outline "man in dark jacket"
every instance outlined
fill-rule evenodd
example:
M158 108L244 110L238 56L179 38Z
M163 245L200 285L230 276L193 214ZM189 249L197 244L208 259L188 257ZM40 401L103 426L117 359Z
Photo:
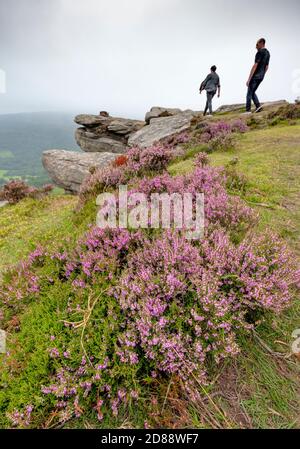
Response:
M256 47L258 51L255 58L255 63L251 70L249 78L247 82L248 91L247 96L246 113L251 113L251 101L253 100L256 108L255 112L259 112L263 109L256 94L257 89L264 79L266 73L269 67L270 57L270 53L265 47L266 41L262 38L257 42Z
M204 112L204 117L209 109L209 115L212 115L212 100L218 90L218 97L220 97L220 79L216 72L217 69L215 65L211 67L211 72L202 83L200 87L200 95L204 89L207 93L207 100Z

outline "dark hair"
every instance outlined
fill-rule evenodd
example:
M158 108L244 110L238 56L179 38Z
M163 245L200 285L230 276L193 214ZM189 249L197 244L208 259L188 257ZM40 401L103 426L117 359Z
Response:
M217 68L214 64L211 68L211 71L216 72Z
M266 44L266 40L263 38L261 38L261 40L260 38L258 42L261 44L265 45Z

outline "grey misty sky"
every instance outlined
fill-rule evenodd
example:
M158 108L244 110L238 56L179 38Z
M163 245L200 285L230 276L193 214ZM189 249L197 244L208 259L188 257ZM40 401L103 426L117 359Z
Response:
M300 0L251 0L215 0L211 2L194 0L0 0L0 68L6 72L7 94L0 94L0 113L48 110L61 110L94 113L104 110L116 115L142 118L147 110L153 105L198 109L203 109L205 97L198 94L199 85L209 71L211 65L216 64L221 78L222 94L220 100L215 100L215 106L244 101L246 93L245 84L254 60L256 39L266 37L271 56L270 71L259 91L261 100L296 99L292 90L294 70L300 68L300 31L299 22Z

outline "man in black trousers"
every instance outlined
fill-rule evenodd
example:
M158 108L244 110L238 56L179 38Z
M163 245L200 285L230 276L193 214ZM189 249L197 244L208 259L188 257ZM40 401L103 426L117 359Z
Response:
M217 69L215 65L211 67L211 72L202 83L200 87L200 95L204 89L207 93L207 99L206 106L204 112L204 117L209 109L209 115L212 115L212 100L218 90L218 97L220 97L220 79L216 72Z
M251 70L249 78L247 82L248 91L247 94L246 113L251 114L251 101L253 101L256 108L255 112L257 113L261 111L262 107L256 94L258 88L264 79L266 73L269 67L270 57L270 53L265 47L266 42L264 38L262 38L256 43L257 53L255 59L255 63Z

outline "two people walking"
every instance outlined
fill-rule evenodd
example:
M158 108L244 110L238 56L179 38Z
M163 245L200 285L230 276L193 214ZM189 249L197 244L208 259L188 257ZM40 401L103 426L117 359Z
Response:
M246 114L251 114L251 102L253 101L255 105L257 113L261 111L262 107L258 98L256 92L263 80L269 68L270 56L269 51L265 48L266 42L264 38L261 38L256 45L257 53L255 59L255 63L252 68L247 82L248 92L247 90L246 110ZM200 89L200 95L204 89L207 93L207 100L204 112L204 117L209 110L209 115L212 115L212 101L217 92L219 98L221 90L220 79L216 71L217 70L216 66L212 66L210 74L206 78L201 84Z

